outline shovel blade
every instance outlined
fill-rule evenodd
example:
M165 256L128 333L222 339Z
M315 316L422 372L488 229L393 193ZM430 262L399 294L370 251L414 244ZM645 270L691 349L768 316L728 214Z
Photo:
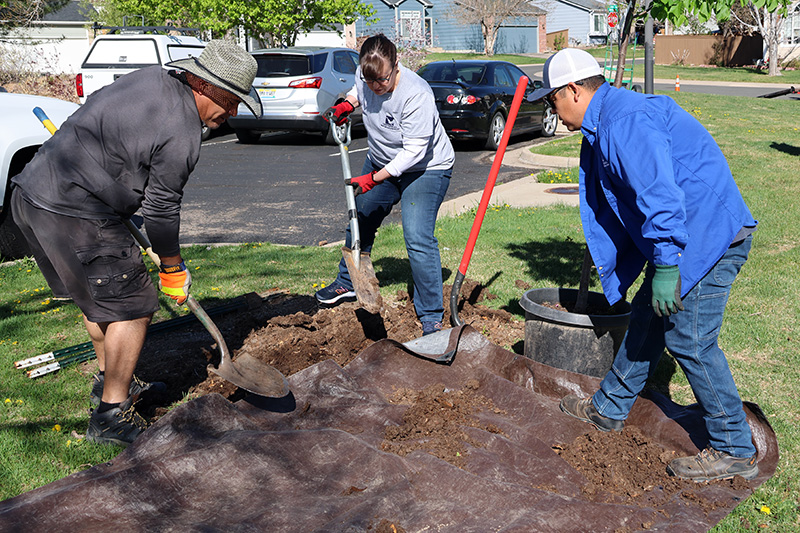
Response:
M448 364L452 362L457 352L459 341L464 328L463 325L451 329L447 329L415 339L411 341L401 344L402 348L413 355L439 363Z
M281 398L289 394L289 386L288 382L281 372L246 352L240 352L234 362L229 357L222 357L219 367L208 366L208 370L241 388L264 397Z
M355 292L359 304L367 311L372 314L379 313L383 305L382 298L379 291L379 285L371 260L370 254L366 252L360 252L360 263L358 268L356 268L352 250L343 246L342 251Z

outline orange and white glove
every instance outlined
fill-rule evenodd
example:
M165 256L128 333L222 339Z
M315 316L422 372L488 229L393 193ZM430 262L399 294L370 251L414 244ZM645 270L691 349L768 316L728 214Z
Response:
M159 289L173 299L180 305L184 303L188 297L190 288L192 281L190 273L186 268L185 263L183 262L177 265L167 265L161 264L159 275Z

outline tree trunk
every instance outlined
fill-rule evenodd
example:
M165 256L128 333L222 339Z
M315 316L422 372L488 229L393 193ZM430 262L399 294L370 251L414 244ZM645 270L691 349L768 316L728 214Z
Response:
M620 34L619 55L614 83L614 87L621 88L623 79L628 45L633 23L635 9L639 0L632 0L626 13L623 27Z

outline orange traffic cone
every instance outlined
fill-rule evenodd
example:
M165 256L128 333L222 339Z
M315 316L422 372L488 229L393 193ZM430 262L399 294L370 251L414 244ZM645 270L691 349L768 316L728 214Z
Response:
M680 92L680 80L679 75L676 75L675 90L675 91Z

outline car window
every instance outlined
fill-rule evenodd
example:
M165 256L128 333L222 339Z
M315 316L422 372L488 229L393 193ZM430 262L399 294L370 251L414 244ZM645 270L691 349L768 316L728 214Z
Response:
M155 41L148 39L121 39L117 40L97 40L83 63L83 67L118 66L143 66L160 64L159 56Z
M333 53L333 67L335 71L346 74L355 74L357 65L353 60L352 56L349 52L343 51L338 51Z
M485 68L483 65L460 65L449 63L444 64L427 65L421 69L418 73L421 77L427 81L453 81L469 85L474 85L479 83L484 76Z
M517 84L518 84L519 80L522 76L526 76L524 72L520 69L513 65L504 65L504 67L509 73L513 82L512 84L515 88Z
M495 69L495 86L502 87L510 87L515 86L512 80L511 76L506 69L504 65L498 65Z
M326 52L322 52L317 54L313 56L313 69L311 73L318 73L322 71L325 66L327 59L329 54Z
M302 55L274 54L266 54L256 56L256 60L258 65L257 77L283 77L307 75L313 73L311 69L312 65L308 56Z
M169 61L173 61L190 57L199 57L203 50L204 47L198 46L167 45L167 52L169 56Z

